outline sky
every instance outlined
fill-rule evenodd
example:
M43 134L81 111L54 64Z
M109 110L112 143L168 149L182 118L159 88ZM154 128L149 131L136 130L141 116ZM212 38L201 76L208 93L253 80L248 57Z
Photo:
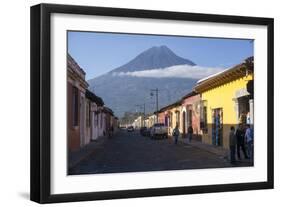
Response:
M122 34L117 33L78 32L68 31L68 52L86 73L86 81L110 71L128 62L144 51L154 46L158 46L165 45L173 51L177 55L183 58L189 59L202 69L211 69L212 72L214 67L215 68L225 69L240 63L248 57L253 56L253 41L249 40L235 39L187 37L171 36L149 35Z

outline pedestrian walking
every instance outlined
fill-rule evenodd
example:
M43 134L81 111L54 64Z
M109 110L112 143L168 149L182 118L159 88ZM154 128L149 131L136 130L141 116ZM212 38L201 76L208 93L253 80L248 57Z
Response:
M231 164L235 164L236 160L235 155L235 150L237 142L237 139L235 134L235 130L234 126L231 126L229 136L229 142L230 158L230 162Z
M189 142L190 144L193 136L193 129L191 125L188 127L188 132L187 136L189 140Z
M174 143L177 144L178 140L178 139L180 132L178 128L179 127L178 124L178 122L173 130L173 133L172 134L174 138Z
M253 130L248 123L246 126L245 139L247 146L248 155L250 159L253 159L253 141L254 137L253 134Z
M111 138L110 127L106 127L106 134L107 138Z
M112 128L113 127L107 127L106 134L107 132L107 137L110 138L112 138L113 133Z
M248 156L245 149L245 134L244 129L242 124L239 124L235 134L237 139L237 155L239 160L241 160L240 152L241 148L244 155L244 158L247 159L248 159Z

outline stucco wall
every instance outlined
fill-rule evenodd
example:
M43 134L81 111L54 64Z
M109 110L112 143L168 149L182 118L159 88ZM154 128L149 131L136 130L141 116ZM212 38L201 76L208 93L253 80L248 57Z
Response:
M218 108L222 108L223 112L223 147L228 149L228 137L229 131L231 126L235 126L238 124L237 113L237 109L235 105L236 92L242 89L246 89L246 85L249 80L252 80L253 76L249 75L242 78L237 79L233 81L214 88L206 91L201 94L201 98L203 101L207 101L207 116L208 132L208 136L203 136L203 142L210 144L212 143L212 110Z

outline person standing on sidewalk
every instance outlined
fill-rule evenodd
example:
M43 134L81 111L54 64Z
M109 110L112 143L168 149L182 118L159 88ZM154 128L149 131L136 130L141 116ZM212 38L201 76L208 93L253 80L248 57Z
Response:
M179 135L180 135L180 132L178 128L178 122L173 130L173 133L172 134L174 138L174 143L177 144Z
M253 129L249 126L251 125L247 124L246 127L245 139L247 146L248 155L250 159L253 159Z
M244 139L245 135L244 131L243 126L242 124L239 124L238 129L237 128L235 135L236 133L237 143L237 155L239 160L241 160L240 151L240 149L242 149L244 156L245 159L248 159L248 156L245 149L245 140L244 142L245 138Z
M191 125L188 127L188 132L187 136L189 140L189 142L190 144L192 139L193 133L193 129Z
M235 156L235 150L237 142L237 139L235 133L235 128L232 126L231 125L229 136L229 141L230 157L230 162L231 164L235 164L236 161Z
M114 128L112 124L110 128L111 137L112 137L114 133Z

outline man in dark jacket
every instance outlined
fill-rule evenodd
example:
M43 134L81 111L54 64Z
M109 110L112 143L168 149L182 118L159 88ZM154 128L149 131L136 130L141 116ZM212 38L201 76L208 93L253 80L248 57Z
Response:
M230 161L233 165L236 161L235 156L235 148L237 143L237 139L235 135L235 128L232 126L231 125L229 136L229 141L230 157Z
M174 143L177 144L179 135L180 135L179 126L177 122L176 125L174 129L173 128L173 133L172 134L174 138Z
M241 148L244 155L245 159L249 159L248 158L245 148L245 134L244 129L242 124L239 124L238 129L236 130L237 146L237 155L239 160L241 160L240 151Z

